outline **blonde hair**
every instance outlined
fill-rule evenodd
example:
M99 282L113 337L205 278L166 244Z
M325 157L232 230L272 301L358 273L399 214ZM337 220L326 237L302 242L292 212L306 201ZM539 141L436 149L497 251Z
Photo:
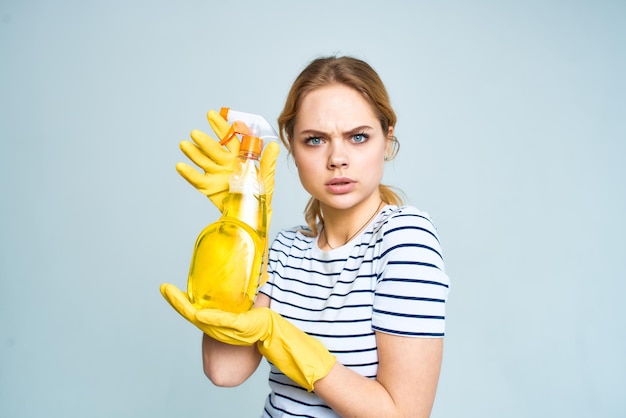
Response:
M283 110L278 119L279 134L283 144L291 152L291 141L297 114L303 97L308 93L316 89L332 84L339 84L347 86L356 90L370 103L381 124L383 132L388 132L390 127L394 127L396 123L396 114L391 106L388 94L380 77L370 65L359 59L347 56L339 57L331 56L314 59L299 75L294 82L288 94ZM311 236L317 236L317 222L324 223L319 200L311 197L305 209L305 219L311 231ZM404 200L389 186L379 184L379 191L381 199L388 204L401 205ZM399 149L399 142L394 135L391 139L391 149L386 159L394 159Z

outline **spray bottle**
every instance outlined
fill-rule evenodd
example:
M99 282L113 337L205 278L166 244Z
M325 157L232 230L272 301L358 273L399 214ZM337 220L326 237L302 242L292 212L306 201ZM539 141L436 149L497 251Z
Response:
M264 183L259 170L259 159L263 146L263 138L277 138L277 134L268 122L261 116L222 108L220 114L233 125L230 130L220 142L223 146L237 135L241 135L241 145L235 169L229 180L229 192L224 201L224 209L221 217L202 231L196 241L188 277L188 296L195 308L214 308L237 313L249 310L253 305L257 292L267 244L267 213Z

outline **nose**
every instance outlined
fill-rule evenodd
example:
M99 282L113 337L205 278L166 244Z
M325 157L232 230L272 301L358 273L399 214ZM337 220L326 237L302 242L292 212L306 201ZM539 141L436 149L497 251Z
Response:
M347 150L343 147L341 143L337 144L338 143L333 143L330 148L330 152L328 160L328 169L344 168L348 166L348 159Z

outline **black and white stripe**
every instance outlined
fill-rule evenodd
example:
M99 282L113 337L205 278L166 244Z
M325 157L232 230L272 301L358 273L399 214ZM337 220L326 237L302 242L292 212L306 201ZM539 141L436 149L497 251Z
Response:
M273 242L270 252L269 266L270 278L260 291L270 297L272 308L305 332L319 339L337 358L340 363L369 378L376 378L378 363L375 333L380 332L413 337L443 337L445 328L445 307L449 286L437 232L428 215L410 206L388 206L358 236L342 247L326 252L319 250L316 237L307 237L296 228L281 231ZM272 366L269 382L272 391L266 403L264 417L291 416L337 417L314 393L308 393Z

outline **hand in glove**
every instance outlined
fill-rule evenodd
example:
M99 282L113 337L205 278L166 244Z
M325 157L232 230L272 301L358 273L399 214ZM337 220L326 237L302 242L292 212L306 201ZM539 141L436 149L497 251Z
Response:
M240 147L240 140L235 136L225 143L226 148L202 131L195 130L190 133L194 143L187 141L181 141L180 147L183 152L191 161L204 170L204 175L196 169L185 163L177 163L176 168L180 175L199 191L208 197L219 210L223 212L223 201L229 190L229 180L234 170ZM276 162L280 149L277 142L269 142L265 147L260 160L260 173L263 179L266 197L267 229L269 231L272 215L272 200L274 188L274 178ZM232 127L221 114L211 110L207 113L207 118L214 132L221 142L225 137L233 135ZM260 284L264 284L267 280L266 264L263 266ZM268 244L268 234L266 236L264 261L267 262Z
M195 315L199 310L191 303L187 294L183 292L174 285L167 283L160 284L160 291L162 295L175 310L182 316L194 325L204 332L202 324L195 320Z
M197 130L192 130L191 135L193 142L181 140L180 147L183 153L194 163L203 170L204 174L185 163L177 163L176 168L180 175L199 191L208 197L219 210L223 212L223 200L228 193L229 187L228 181L234 169L241 142L235 136L223 146L204 132ZM260 160L260 169L264 182L266 197L268 229L272 214L271 203L274 187L274 176L277 157L279 153L279 145L275 142L270 142L266 145ZM207 113L207 118L214 132L221 142L229 133L232 127L220 114L212 110Z
M256 344L259 352L287 376L309 391L313 390L315 382L328 374L337 360L318 340L310 336L293 325L277 313L268 308L255 308L243 313L237 314L218 310L208 309L196 310L189 301L186 295L172 285L163 284L161 288L161 293L178 312L212 338L225 343L233 345L248 346Z

